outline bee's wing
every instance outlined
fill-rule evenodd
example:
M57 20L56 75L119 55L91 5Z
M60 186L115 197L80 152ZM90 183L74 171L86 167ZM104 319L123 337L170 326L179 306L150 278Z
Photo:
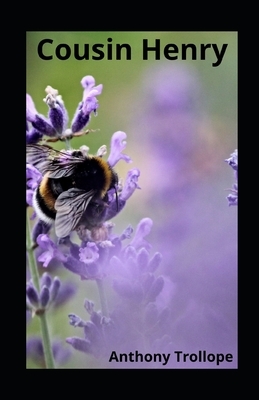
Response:
M55 220L55 231L57 236L62 238L66 236L75 229L79 222L89 203L95 194L94 190L87 192L83 190L75 188L72 188L60 194L55 203L55 207L57 212Z
M84 159L83 154L82 157L78 156L76 157L64 152L56 150L51 147L46 145L41 145L33 144L31 145L27 145L26 149L27 153L27 162L32 165L40 171L43 175L47 172L49 172L49 177L56 179L63 177L70 176L74 173L74 170L77 164L82 162Z
M78 159L74 159L76 160L71 160L64 162L66 163L59 161L61 160L56 160L56 162L52 162L49 166L48 172L49 172L48 178L52 178L56 179L70 176L74 173L76 165L78 164Z
M52 161L49 157L52 149L48 146L37 145L35 144L33 145L27 145L26 148L26 159L27 163L31 164L40 171L43 175L48 171Z

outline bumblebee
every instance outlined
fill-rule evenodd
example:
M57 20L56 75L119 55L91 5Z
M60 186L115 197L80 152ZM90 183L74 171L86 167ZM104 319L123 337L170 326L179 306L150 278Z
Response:
M105 220L106 211L109 206L109 200L108 191L114 188L118 207L117 187L118 181L118 177L116 173L106 161L100 156L89 155L84 149L67 151L58 151L47 145L33 144L27 146L27 162L32 165L40 171L43 177L39 185L34 192L33 201L33 206L37 215L45 224L50 225L55 224L55 230L57 237L62 238L67 236L80 225L84 225L85 229L91 230L102 225Z

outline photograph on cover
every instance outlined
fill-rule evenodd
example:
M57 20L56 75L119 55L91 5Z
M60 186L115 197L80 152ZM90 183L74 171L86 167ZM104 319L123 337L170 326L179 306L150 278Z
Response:
M237 31L151 31L136 32L120 31L27 31L26 36L26 201L27 208L26 325L27 369L238 369L237 336L237 205L238 201L237 112Z

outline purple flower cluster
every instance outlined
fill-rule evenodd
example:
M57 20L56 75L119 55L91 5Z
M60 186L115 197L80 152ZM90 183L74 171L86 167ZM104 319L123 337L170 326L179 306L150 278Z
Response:
M122 263L128 259L133 250L141 248L147 257L147 250L150 246L144 238L149 232L153 222L148 218L144 218L138 225L135 236L125 250L122 250L125 239L130 239L133 231L133 229L130 225L123 231L121 235L116 235L112 233L114 224L110 223L105 223L103 227L108 235L105 240L93 241L91 237L85 236L80 245L71 241L69 237L59 240L57 245L47 234L40 234L37 238L37 243L43 251L38 257L38 261L43 263L43 267L47 267L52 260L56 260L62 263L65 268L71 272L77 275L83 280L97 280L102 279L106 276L111 274L111 270L107 267L112 259L116 266L120 261L123 254L123 259ZM145 258L141 252L140 259ZM156 261L157 254L154 259Z
M53 280L48 273L44 273L40 280L40 290L36 289L31 280L27 283L26 294L26 299L27 309L31 310L33 314L40 314L44 312L49 308L51 304L55 301L59 291L61 283L59 277L55 277Z
M84 90L82 100L79 104L71 123L71 127L67 129L68 119L68 114L61 96L58 94L58 90L54 89L49 85L45 90L47 94L44 100L48 107L49 107L48 118L38 113L35 107L33 100L29 94L26 95L26 142L29 144L36 143L43 138L44 135L48 136L52 138L63 139L70 138L82 130L89 122L91 112L96 113L98 106L97 95L101 94L102 90L102 84L95 86L95 79L91 76L86 76L80 81Z
M232 193L227 196L228 203L229 201L229 206L236 205L238 205L238 153L237 148L230 156L230 158L226 159L225 162L226 162L231 166L234 171L234 174L235 182L232 187L231 192Z
M73 243L69 237L60 241L58 245L54 243L47 234L39 235L37 242L44 251L39 257L45 266L53 259L60 261L64 267L84 280L94 280L112 288L114 292L109 299L108 312L95 310L95 305L91 300L85 299L84 306L90 317L88 321L73 313L69 314L69 323L76 328L83 328L81 336L68 337L65 341L75 349L101 359L101 363L106 363L112 351L123 352L137 348L143 351L153 351L167 348L171 345L170 326L170 314L167 303L172 289L171 283L166 282L165 278L157 272L162 259L159 251L150 256L151 246L145 237L150 233L153 223L150 218L143 218L139 223L134 234L133 228L129 225L120 235L113 234L113 224L107 227L109 234L106 240L95 242L88 240L82 240L81 245ZM129 240L128 244L124 245L125 240ZM62 253L58 247L62 248Z
M33 284L31 279L28 281L26 289L26 300L27 312L26 316L28 325L31 321L31 316L40 315L47 311L50 308L57 309L63 305L71 299L71 297L75 295L77 289L75 284L71 282L63 282L61 283L58 277L51 278L49 274L45 272L41 277L40 282L40 290L38 291ZM46 368L42 340L41 336L28 336L26 349L27 357L40 367ZM71 355L71 351L64 344L61 339L55 338L51 343L53 355L56 365L61 365L66 363L69 359Z
M111 281L114 292L111 300L112 308L108 316L94 309L94 303L85 298L84 306L91 319L86 321L77 315L70 313L69 318L70 324L76 328L83 328L83 336L68 337L66 341L75 349L101 358L107 362L112 351L121 352L126 352L136 348L143 351L154 351L166 338L164 333L169 332L169 311L162 292L168 292L168 288L165 288L165 278L157 273L162 258L161 254L157 252L150 256L151 246L145 238L149 233L153 224L151 218L143 218L137 226L136 232L129 244L123 247L121 241L121 237L116 238L117 250L105 255L102 262L102 268L105 272L107 281ZM131 235L132 229L128 228L122 237Z

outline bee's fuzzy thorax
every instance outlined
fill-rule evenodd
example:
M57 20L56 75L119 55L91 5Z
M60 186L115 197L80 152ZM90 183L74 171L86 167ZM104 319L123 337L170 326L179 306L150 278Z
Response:
M97 162L102 170L104 174L104 178L103 187L101 191L101 197L103 198L109 189L112 181L112 171L108 163L105 161L100 157L93 157Z

